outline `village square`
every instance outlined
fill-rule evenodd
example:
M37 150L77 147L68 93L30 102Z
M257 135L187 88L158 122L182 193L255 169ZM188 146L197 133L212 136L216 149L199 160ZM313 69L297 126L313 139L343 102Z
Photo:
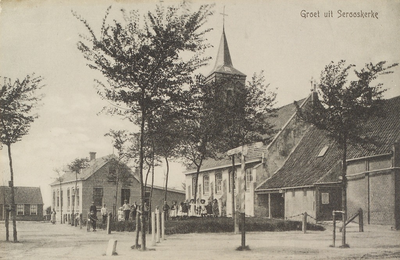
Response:
M96 258L189 259L400 259L400 91L399 52L394 33L400 26L393 18L400 13L400 3L386 2L381 6L368 2L364 7L379 12L379 19L337 21L317 26L315 19L304 19L303 10L323 10L324 6L315 2L311 6L293 2L261 1L248 6L239 1L229 4L202 2L197 3L168 1L118 3L105 1L97 5L69 3L4 3L0 14L2 81L0 111L1 162L2 182L0 189L0 259L92 259ZM337 35L348 34L347 45L328 42L326 28L335 28ZM378 35L367 47L363 39L351 38L358 27L363 32L374 32ZM6 53L35 58L43 54L44 61L19 66L15 58ZM353 12L351 4L328 6ZM22 32L32 38L29 47L21 40ZM286 15L264 16L267 11L271 14L287 10ZM299 37L304 31L316 39ZM6 29L9 24L15 24L17 31ZM317 35L322 27L325 37Z

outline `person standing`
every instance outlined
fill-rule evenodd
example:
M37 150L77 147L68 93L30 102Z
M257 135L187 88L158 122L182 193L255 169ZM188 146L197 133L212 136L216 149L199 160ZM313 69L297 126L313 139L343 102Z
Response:
M136 204L136 200L131 206L131 210L130 212L132 220L133 221L137 220L136 219L137 209L138 205Z
M92 201L92 205L90 207L89 212L92 212L93 211L96 215L97 211L97 207L95 205L94 201Z
M171 219L175 219L177 216L178 206L176 205L176 201L173 201L170 209L170 215Z
M51 215L51 223L54 224L55 224L56 220L56 212L54 208L53 209Z
M207 214L206 206L205 201L205 199L201 199L200 202L200 208L199 206L200 210L200 213L201 217L205 217Z
M93 231L94 232L96 232L96 226L97 216L95 212L93 211L91 211L90 214L90 221L92 225Z
M219 215L219 209L218 200L216 199L214 199L212 207L213 215L214 217L218 217Z
M164 201L163 209L164 215L164 219L166 222L169 218L169 213L170 207L167 203L167 201Z
M128 221L129 219L130 209L130 205L129 205L127 200L124 200L123 209L124 213L125 221Z
M102 222L103 228L104 230L106 226L107 216L107 211L106 204L103 204L103 208L102 206L101 210Z

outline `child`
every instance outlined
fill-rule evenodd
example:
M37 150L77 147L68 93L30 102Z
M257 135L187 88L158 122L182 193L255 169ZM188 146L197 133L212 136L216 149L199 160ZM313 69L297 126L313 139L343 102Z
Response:
M200 213L201 217L205 217L207 214L206 206L205 201L206 200L202 199L200 201Z
M125 219L124 210L123 212L123 207L120 207L118 211L118 216L117 214L118 218L119 223L120 221L124 221Z
M177 212L178 208L176 204L176 201L173 201L172 205L170 209L170 215L171 219L175 219L177 216Z
M92 225L93 231L94 232L96 232L96 226L97 216L94 211L91 211L90 216L90 221Z

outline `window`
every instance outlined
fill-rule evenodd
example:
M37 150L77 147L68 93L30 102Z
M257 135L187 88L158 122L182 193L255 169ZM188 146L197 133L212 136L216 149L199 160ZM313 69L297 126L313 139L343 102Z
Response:
M72 195L71 199L72 203L72 207L76 206L75 205L75 189L72 189L71 194L72 192L71 196Z
M253 172L251 168L247 168L249 169L246 169L245 174L245 185L247 191L249 186L249 185L252 181L253 183Z
M60 205L60 196L59 198L60 193L59 195L59 190L57 190L57 207L61 206Z
M61 189L60 196L60 202L62 208L63 206L63 192Z
M295 197L295 190L292 190L292 197Z
M130 201L130 189L121 189L121 207L124 203L124 200L127 200L128 204ZM99 206L103 205L100 202ZM101 189L102 191L102 188Z
M303 196L307 196L307 190L305 188L303 191Z
M30 205L30 214L33 215L37 215L37 205Z
M55 204L56 198L55 191L53 191L53 203L52 204L54 209L55 207L56 202Z
M217 171L215 175L216 183L215 187L216 193L218 193L222 191L222 173L221 171Z
M322 204L329 204L329 193L321 193L321 200Z
M204 194L210 193L209 192L209 175L204 175L203 178L203 186Z
M24 215L24 204L17 204L17 215Z
M70 208L71 203L70 205L70 198L71 200L70 195L70 189L67 189L67 208Z
M329 147L330 146L324 146L321 150L317 157L323 157L327 151Z
M192 180L192 195L195 196L196 190L195 190L197 185L196 178L197 177L193 177Z
M193 198L192 197L192 191L191 193L192 189L191 191L191 187L192 186L188 185L188 189L189 199Z
M79 192L79 188L77 188L76 192L77 202L77 206L79 206L80 199Z
M97 187L99 188L94 188L93 191L93 197L94 205L100 207L102 206L103 194L103 188L101 188Z

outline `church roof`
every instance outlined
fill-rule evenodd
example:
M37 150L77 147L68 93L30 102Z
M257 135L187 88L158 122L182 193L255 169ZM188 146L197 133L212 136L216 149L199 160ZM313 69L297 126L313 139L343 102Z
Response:
M214 68L213 69L210 73L209 75L216 73L229 74L233 75L246 76L246 75L233 67L232 59L231 58L229 49L225 33L225 32L224 28L223 30L219 47Z
M273 126L273 128L276 132L280 131L295 113L296 109L294 103L290 103L277 109L275 117L270 117L266 120ZM204 160L201 168L201 172L207 171L211 169L217 168L221 168L230 167L232 163L229 157L218 160L212 159L208 159ZM248 155L248 161L259 159L261 159L262 152L268 147L264 146L261 148L257 148L250 144ZM195 168L191 166L184 174L189 174L193 173ZM305 99L302 99L296 102L302 104ZM237 164L239 160L236 160Z
M257 187L255 191L306 186L318 184L338 182L340 174L340 161L342 156L342 152L336 143L328 138L327 133L312 126L306 133L295 149L281 168L271 177ZM363 127L368 130L370 136L374 138L375 144L370 144L362 146L353 144L348 144L347 155L347 160L392 153L393 144L400 139L400 96L391 99L384 100L384 116L374 117L363 123Z

